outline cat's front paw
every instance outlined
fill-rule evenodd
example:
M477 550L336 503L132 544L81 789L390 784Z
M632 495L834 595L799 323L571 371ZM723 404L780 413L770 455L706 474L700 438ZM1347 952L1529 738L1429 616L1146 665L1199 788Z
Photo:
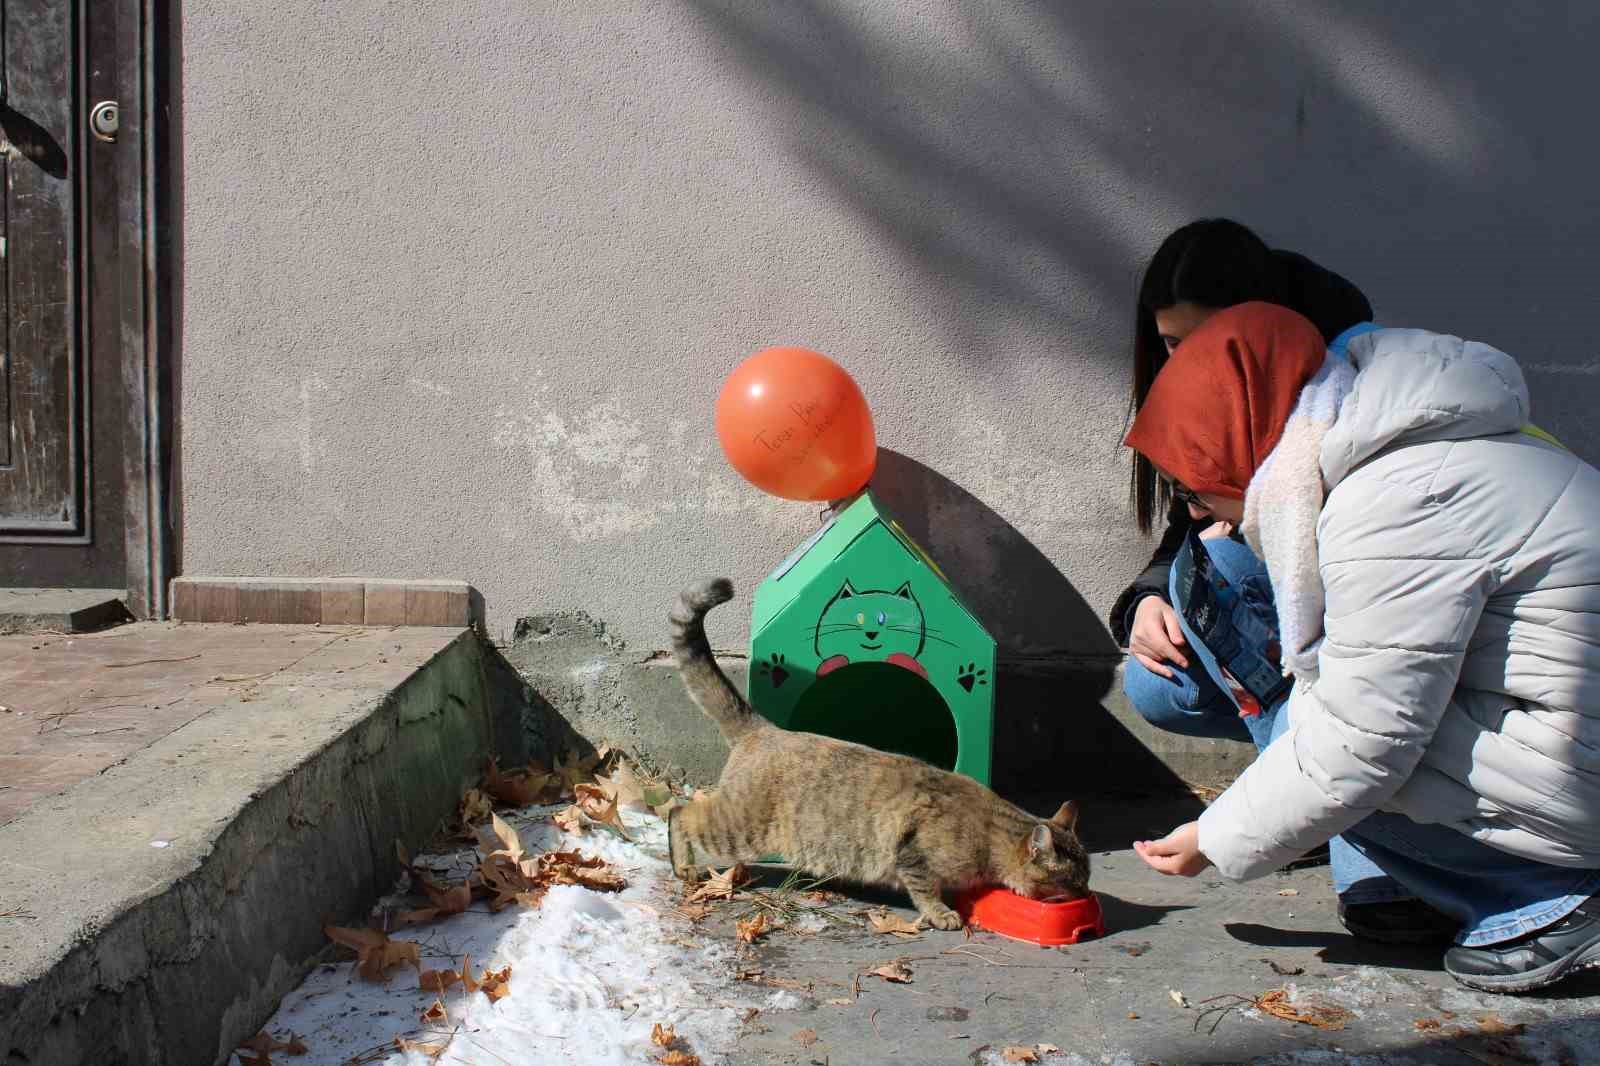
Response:
M926 924L932 928L943 930L952 931L960 929L964 923L956 911L946 906L924 910L921 914L919 921Z

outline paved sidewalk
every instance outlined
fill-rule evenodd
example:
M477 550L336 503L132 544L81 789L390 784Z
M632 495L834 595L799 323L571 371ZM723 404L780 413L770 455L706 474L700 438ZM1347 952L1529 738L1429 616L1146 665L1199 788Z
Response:
M1382 948L1354 940L1338 925L1326 866L1301 870L1244 885L1159 877L1127 849L1096 851L1094 884L1103 901L1110 930L1105 940L1049 950L985 934L929 933L910 941L835 925L809 936L779 933L748 949L742 967L794 1009L764 1011L748 1024L736 1062L785 1064L950 1063L998 1061L1005 1046L1053 1045L1063 1052L1042 1062L1123 1066L1230 1063L1482 1066L1566 1065L1600 1062L1600 975L1584 975L1544 997L1492 997L1458 987L1439 970L1439 951ZM1159 832L1191 814L1180 807L1090 803L1084 820L1101 846ZM1351 1013L1341 1029L1326 1031L1252 1010L1246 999L1287 987L1300 1005L1338 1007ZM908 985L865 976L855 997L855 975L900 957L914 973ZM706 932L732 938L733 910L725 904ZM832 909L857 913L866 903L854 898Z

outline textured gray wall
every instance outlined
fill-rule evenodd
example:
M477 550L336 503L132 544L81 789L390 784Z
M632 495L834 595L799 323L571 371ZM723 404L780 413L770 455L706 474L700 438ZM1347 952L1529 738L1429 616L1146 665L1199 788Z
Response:
M663 645L663 612L686 577L725 571L746 591L816 524L816 508L765 498L729 471L712 437L711 408L721 376L743 355L772 343L804 343L840 360L866 389L886 449L881 487L967 592L1012 659L1109 653L1099 616L1148 550L1130 529L1120 448L1130 304L1140 264L1167 230L1200 214L1231 214L1362 283L1385 321L1465 333L1507 348L1529 369L1540 421L1594 459L1593 260L1600 243L1599 158L1585 75L1599 28L1593 4L1310 5L831 0L560 3L236 1L183 5L180 440L183 569L191 573L461 577L483 590L495 632L525 613L583 609L640 652ZM714 625L718 645L740 645L745 601Z

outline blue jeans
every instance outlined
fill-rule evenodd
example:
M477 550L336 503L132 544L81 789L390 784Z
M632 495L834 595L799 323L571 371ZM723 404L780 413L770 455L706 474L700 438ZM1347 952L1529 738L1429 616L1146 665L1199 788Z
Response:
M1189 666L1183 670L1170 663L1174 678L1161 678L1130 657L1125 666L1124 690L1137 711L1155 727L1183 735L1253 742L1260 751L1287 728L1286 697L1256 715L1243 718L1214 658L1180 619L1187 643ZM1218 574L1240 592L1235 607L1237 630L1263 640L1276 631L1275 607L1265 565L1245 544L1226 537L1202 541ZM1340 837L1329 841L1330 865L1335 890L1343 904L1364 904L1413 898L1413 893L1400 885Z
M1547 927L1563 918L1600 889L1600 872L1538 863L1483 844L1445 825L1416 823L1400 815L1377 812L1329 843L1333 886L1343 904L1361 904L1418 898L1463 923L1456 942L1471 947L1500 943ZM1254 741L1260 750L1284 733L1289 723L1287 697L1251 718L1242 718L1214 657L1180 620L1190 652L1190 666L1166 680L1129 659L1123 685L1136 710L1155 726L1185 735ZM1238 632L1260 636L1276 626L1265 566L1243 543L1217 537L1203 543L1219 576L1240 590L1235 610Z

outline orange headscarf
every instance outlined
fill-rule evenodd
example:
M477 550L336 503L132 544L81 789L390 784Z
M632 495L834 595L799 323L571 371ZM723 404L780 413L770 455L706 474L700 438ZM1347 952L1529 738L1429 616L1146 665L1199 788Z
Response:
M1303 387L1322 368L1327 346L1312 322L1288 308L1254 301L1218 311L1184 340L1157 376L1124 442L1144 455L1156 468L1193 491L1242 500L1250 481L1278 441Z

